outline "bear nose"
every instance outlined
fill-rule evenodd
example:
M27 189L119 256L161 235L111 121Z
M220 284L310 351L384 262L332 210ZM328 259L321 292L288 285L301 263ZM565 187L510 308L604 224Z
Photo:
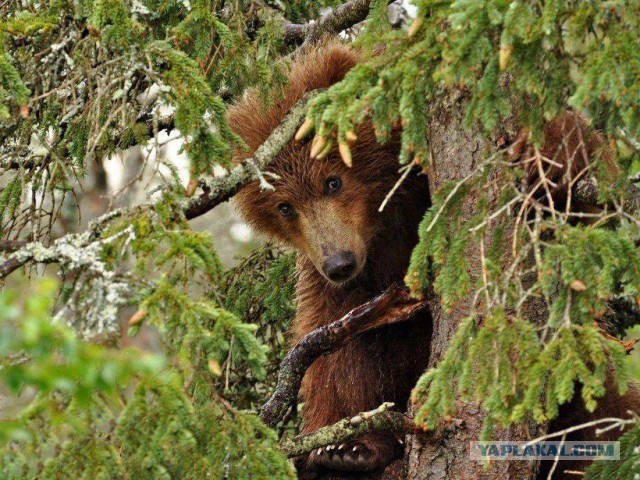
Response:
M354 254L349 251L343 251L334 255L324 262L323 269L329 279L335 282L339 282L344 281L350 278L356 269L356 259Z

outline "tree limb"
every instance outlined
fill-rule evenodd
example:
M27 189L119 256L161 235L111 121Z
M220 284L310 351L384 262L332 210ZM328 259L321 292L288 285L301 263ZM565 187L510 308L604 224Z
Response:
M281 421L287 411L296 401L304 374L317 358L335 351L366 331L382 326L406 321L416 313L426 308L426 303L412 299L406 290L396 284L373 299L360 306L353 309L340 319L317 329L304 336L293 348L281 363L276 390L270 399L261 409L260 417L268 426L273 427Z
M28 259L19 259L14 257L7 260L7 261L0 265L0 279L5 277L26 263L27 263ZM4 240L0 240L0 251L7 252L13 252L25 246L29 242L22 241Z
M338 444L371 432L384 432L401 434L416 431L416 425L405 415L399 412L389 411L394 403L385 403L376 409L371 411L362 413L352 418L345 418L332 425L321 428L311 433L300 435L290 440L286 440L281 443L281 448L288 457L296 457L312 451L317 448L333 444Z
M14 257L10 258L0 265L0 279L3 279L14 271L27 263L29 259L28 258L18 259Z
M180 206L182 213L189 220L205 214L216 206L228 200L247 184L259 178L260 172L268 166L291 140L305 117L307 104L320 90L316 90L307 94L292 107L289 113L261 146L256 151L253 156L240 163L224 176L212 178L205 182L204 192L197 197L185 199ZM33 255L33 251L41 251L47 248L40 242L24 243L0 265L0 279L4 278L30 261L35 261L39 263L56 263L55 257L48 255L46 259ZM109 212L102 217L92 222L85 233L81 235L81 243L86 246L98 239L106 224L114 218L140 213L152 211L156 204L151 203L132 207L126 207ZM68 243L76 234L70 234L58 239L53 243ZM20 245L20 242L11 242L7 247Z
M0 251L5 252L12 252L21 248L27 244L28 243L24 241L6 240L0 240Z
M345 30L365 20L369 12L371 0L352 0L334 8L328 13L313 23L299 24L289 23L285 25L285 42L291 44L302 44L302 49L305 49L327 36L336 35Z
M312 24L310 23L299 24L291 23L285 23L285 32L284 39L285 43L297 45L298 44L302 44L306 38Z
M190 220L207 212L216 206L228 200L233 196L244 186L259 178L260 172L266 168L292 139L305 118L307 103L320 91L316 90L307 94L294 105L278 127L271 133L267 139L256 151L253 156L245 160L235 167L227 174L223 176L212 178L205 183L205 190L200 196L185 200L182 206L185 217Z

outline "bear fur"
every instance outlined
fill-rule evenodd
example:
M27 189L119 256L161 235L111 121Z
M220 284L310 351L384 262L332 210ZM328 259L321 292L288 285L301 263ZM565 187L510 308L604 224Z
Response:
M336 320L355 307L368 301L394 283L402 283L412 251L418 240L418 225L430 203L427 176L417 172L408 176L381 213L378 209L389 190L398 179L399 131L384 146L377 142L370 124L365 124L357 130L357 140L351 145L353 168L346 167L335 150L322 160L310 160L310 143L298 144L292 141L268 167L266 178L276 190L261 190L257 181L243 188L236 197L241 213L254 229L299 251L297 295L298 311L292 330L292 344L313 330ZM428 365L432 328L430 314L421 312L411 321L367 332L332 354L318 359L306 372L301 389L303 400L303 433L310 432L339 420L377 407L384 402L394 402L398 408L405 408L412 388ZM252 92L230 109L229 120L232 128L247 143L248 151L237 152L236 163L246 158L260 146L280 123L294 103L309 91L328 87L341 80L358 61L358 53L338 43L329 43L298 57L292 67L288 84L269 108ZM339 446L314 452L305 461L305 468L359 471L376 469L403 455L404 448L399 440L389 435L370 435ZM557 427L607 415L622 415L626 409L638 406L636 397L612 395L599 403L605 407L587 415L579 398L562 408ZM547 143L541 150L545 154L557 153L559 144L574 158L575 118L569 114L546 127ZM348 278L332 281L326 266L346 253L352 254ZM532 154L524 131L513 144L514 158ZM565 172L559 169L548 173L560 184ZM588 138L588 148L595 153L597 137ZM580 172L585 165L571 164L571 172ZM530 184L535 184L536 171L530 170ZM341 184L338 192L334 190L336 178Z
M236 197L242 214L256 230L281 241L301 252L298 267L298 311L293 327L293 343L315 329L338 319L355 307L368 301L394 283L402 283L413 248L418 241L417 227L430 203L426 176L416 174L409 177L396 192L381 214L378 210L390 188L399 178L398 168L399 140L397 136L384 145L378 144L370 125L357 130L358 140L352 144L353 168L346 167L335 151L323 160L309 160L310 143L302 145L290 144L266 170L277 175L277 179L266 176L276 191L261 191L257 181L247 186ZM431 336L430 316L425 313L404 324L380 328L362 335L335 353L319 358L305 374L301 390L304 401L303 432L310 432L349 416L375 408L386 401L405 409L412 388L427 366ZM272 108L265 110L258 98L250 94L232 109L229 116L232 127L245 140L251 153L264 141L298 99L311 90L328 87L342 78L358 61L357 54L341 44L331 44L307 54L293 65L289 83L282 96ZM312 463L348 470L373 469L402 454L403 448L396 438L378 436L359 440L343 447L347 452L342 463L336 454L312 459ZM321 272L324 253L329 254L348 249L361 252L361 270L355 278L340 284L331 283ZM342 187L338 195L327 195L325 181L330 178L341 178ZM292 204L296 218L283 218L277 207L284 203Z

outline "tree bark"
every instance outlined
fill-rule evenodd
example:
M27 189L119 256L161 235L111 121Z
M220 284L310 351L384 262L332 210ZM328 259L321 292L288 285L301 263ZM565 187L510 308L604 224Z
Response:
M524 480L535 477L538 467L537 462L519 462L501 461L486 465L470 458L470 441L479 440L484 419L484 415L479 404L457 402L454 421L449 425L442 424L440 430L428 435L412 435L407 446L407 478L413 480L453 479L458 480L493 479L515 479ZM464 102L453 100L451 109L432 119L430 137L432 156L428 169L430 192L436 192L447 182L460 180L466 176L498 148L497 142L477 132L465 130L462 125ZM434 324L431 350L430 367L436 366L442 358L460 322L469 315L475 291L471 291L468 296L449 312L444 311L435 292L427 292ZM524 428L495 429L493 440L521 440L544 433L544 428L530 424L527 433ZM467 220L474 214L476 205L481 194L488 194L493 201L501 193L497 191L471 192L465 201L463 208L463 220ZM467 251L473 281L482 270L479 243L472 241ZM528 320L538 323L544 319L544 309L534 307L527 310L532 312ZM504 125L503 130L496 137L514 138L514 132L510 125ZM485 244L485 250L489 248L488 240Z
M304 336L290 351L280 365L277 387L270 399L261 409L260 419L273 429L283 418L287 410L295 404L305 371L320 357L335 351L358 336L370 330L386 325L403 322L411 318L418 312L426 308L426 304L412 298L407 291L398 285L393 285L382 293L364 304L353 309L340 319L313 331Z

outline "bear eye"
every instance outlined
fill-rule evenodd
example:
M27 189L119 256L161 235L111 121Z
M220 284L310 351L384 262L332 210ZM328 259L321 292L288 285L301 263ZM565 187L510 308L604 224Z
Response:
M330 194L338 192L341 189L342 183L341 179L338 177L329 177L325 182L326 192Z
M279 211L282 216L286 218L290 218L293 214L293 207L288 203L282 203L278 205L278 207Z

